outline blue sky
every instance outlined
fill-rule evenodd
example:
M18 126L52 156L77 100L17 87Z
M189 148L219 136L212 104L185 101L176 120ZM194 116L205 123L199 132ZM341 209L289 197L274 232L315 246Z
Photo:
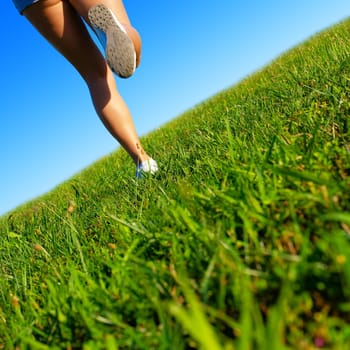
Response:
M143 37L143 60L135 75L127 80L116 79L118 86L132 113L138 133L142 136L166 123L188 109L220 91L233 85L243 78L266 65L282 53L322 30L350 16L350 0L220 0L216 1L210 0L123 0L131 20ZM77 73L31 26L24 17L18 15L11 0L0 0L0 26L2 41L0 73L1 79L0 176L0 215L49 191L104 156L112 152L119 146L104 128L95 114L87 89Z

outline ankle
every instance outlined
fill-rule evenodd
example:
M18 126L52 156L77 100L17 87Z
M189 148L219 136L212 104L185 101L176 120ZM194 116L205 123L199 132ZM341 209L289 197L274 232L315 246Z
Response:
M136 67L138 67L140 63L141 58L142 44L142 43L140 35L136 29L129 24L127 23L122 23L123 26L132 42L133 43L136 54Z
M135 160L137 161L134 161L136 166L142 163L150 160L152 158L146 154L145 154L140 156Z

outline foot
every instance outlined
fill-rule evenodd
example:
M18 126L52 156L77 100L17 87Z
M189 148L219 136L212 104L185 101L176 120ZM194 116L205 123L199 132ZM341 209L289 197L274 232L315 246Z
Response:
M141 178L147 173L154 175L158 170L158 166L157 163L154 159L150 158L151 159L142 162L137 165L136 170L136 178Z
M98 4L90 9L88 13L89 20L94 28L101 43L105 46L106 54L106 60L110 68L119 76L123 78L128 78L135 72L136 66L136 54L134 46L125 29L115 16L111 9L102 4Z

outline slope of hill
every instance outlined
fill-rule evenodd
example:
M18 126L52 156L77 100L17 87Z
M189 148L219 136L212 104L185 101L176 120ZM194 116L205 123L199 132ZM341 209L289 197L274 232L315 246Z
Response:
M160 163L161 171L158 177L135 181L132 163L122 149L100 161L46 195L21 207L0 219L0 348L13 349L265 349L345 349L350 347L350 133L349 129L350 99L350 20L323 32L279 58L266 68L198 106L144 138L143 142Z

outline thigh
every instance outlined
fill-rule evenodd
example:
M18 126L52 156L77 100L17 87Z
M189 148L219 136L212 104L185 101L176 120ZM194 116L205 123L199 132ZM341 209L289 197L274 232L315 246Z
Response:
M75 67L85 80L99 76L106 76L106 69L108 69L103 56L93 41L82 19L70 3L65 0L42 0L30 6L24 10L23 14L42 35Z
M123 4L122 0L69 0L69 1L81 16L89 23L88 16L88 12L90 8L98 4L103 4L107 7L111 9L117 17L120 22L124 25L131 25L128 17L127 12Z

